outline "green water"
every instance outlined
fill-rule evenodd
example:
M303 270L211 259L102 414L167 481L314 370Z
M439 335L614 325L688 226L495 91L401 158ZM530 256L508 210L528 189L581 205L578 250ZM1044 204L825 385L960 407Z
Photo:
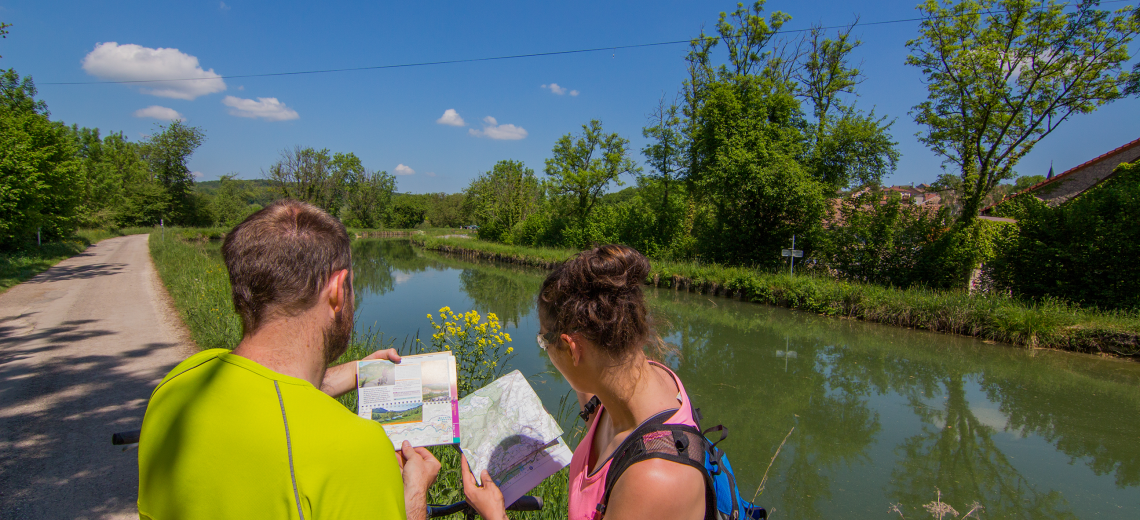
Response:
M962 516L976 502L985 507L980 518L1075 518L1140 519L1140 363L1054 352L1022 350L958 337L836 319L702 295L648 289L649 300L663 336L678 347L680 355L669 360L704 415L704 426L725 424L731 436L721 444L730 456L744 496L752 497L784 436L788 438L772 466L756 502L774 511L773 519L899 518L889 510L895 503L907 519L931 518L922 506L935 500L940 490L942 499ZM407 241L371 240L354 242L359 329L375 328L392 337L431 334L426 314L445 306L496 313L505 320L517 354L508 363L528 375L550 411L557 410L568 388L532 341L538 327L533 300L544 272L461 260L412 248Z

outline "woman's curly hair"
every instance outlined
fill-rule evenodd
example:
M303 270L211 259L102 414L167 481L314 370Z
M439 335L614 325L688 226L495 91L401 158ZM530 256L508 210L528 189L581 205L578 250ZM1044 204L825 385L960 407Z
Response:
M579 333L616 359L647 345L653 347L652 355L659 356L668 350L655 332L642 289L650 271L649 259L633 248L622 245L605 245L579 253L554 269L543 282L538 298L540 313L552 323L551 331L563 334Z

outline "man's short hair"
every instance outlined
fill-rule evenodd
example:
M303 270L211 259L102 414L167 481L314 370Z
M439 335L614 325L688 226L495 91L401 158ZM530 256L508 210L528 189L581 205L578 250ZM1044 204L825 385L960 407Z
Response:
M244 336L251 335L267 322L279 316L294 316L312 307L332 274L343 269L351 270L350 242L344 225L337 219L311 204L289 199L274 202L252 215L232 229L226 236L222 248L223 257L229 273L235 310L241 316Z

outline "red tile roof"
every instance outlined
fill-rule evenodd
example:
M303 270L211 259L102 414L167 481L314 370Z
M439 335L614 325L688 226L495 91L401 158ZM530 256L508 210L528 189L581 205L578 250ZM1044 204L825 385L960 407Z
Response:
M992 208L1005 201L1036 190L1046 185L1057 181L1073 173L1095 164L1114 155L1124 152L1135 147L1140 146L1140 137L1126 144L1070 169L1058 175L1052 177L1027 188L1015 194L1006 197L982 209L979 213L984 213Z

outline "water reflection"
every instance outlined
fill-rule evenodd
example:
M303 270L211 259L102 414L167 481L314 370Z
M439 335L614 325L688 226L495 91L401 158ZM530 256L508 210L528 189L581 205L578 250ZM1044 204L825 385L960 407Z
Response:
M792 427L796 428L770 469L760 503L792 518L883 517L890 503L900 503L910 519L928 516L921 508L941 489L943 500L964 513L975 500L985 506L985 518L1070 518L1077 517L1133 518L1140 507L1140 448L1135 441L1140 419L1140 364L1049 352L1034 352L983 344L970 339L826 318L718 298L650 289L650 305L664 335L679 348L672 362L709 426L723 423L731 429L724 446L730 454L745 496L754 493L777 447ZM364 324L373 318L386 333L403 336L426 326L424 315L444 305L496 313L507 323L519 355L512 363L531 377L549 410L568 389L529 339L538 329L533 305L543 272L468 262L412 248L406 241L354 242L358 297Z

